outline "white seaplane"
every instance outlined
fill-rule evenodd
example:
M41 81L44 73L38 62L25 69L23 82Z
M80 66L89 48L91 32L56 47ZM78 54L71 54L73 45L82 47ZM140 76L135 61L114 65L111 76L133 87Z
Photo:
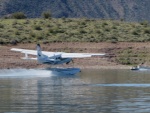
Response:
M37 44L37 50L31 50L25 49L13 48L10 50L20 52L26 54L24 55L26 56L21 59L32 60L36 60L39 62L37 63L52 65L65 64L63 63L69 64L72 60L74 58L85 58L95 56L105 56L105 53L73 53L57 52L52 52L42 51L40 45L41 44ZM34 55L37 56L33 58L28 56L29 55Z

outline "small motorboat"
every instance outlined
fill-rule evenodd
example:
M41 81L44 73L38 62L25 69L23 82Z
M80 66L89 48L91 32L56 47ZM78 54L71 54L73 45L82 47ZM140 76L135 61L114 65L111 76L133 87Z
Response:
M135 66L130 69L132 70L150 70L150 67L148 66L141 66L137 65L139 66Z
M132 70L139 70L140 68L141 67L135 66L130 69Z

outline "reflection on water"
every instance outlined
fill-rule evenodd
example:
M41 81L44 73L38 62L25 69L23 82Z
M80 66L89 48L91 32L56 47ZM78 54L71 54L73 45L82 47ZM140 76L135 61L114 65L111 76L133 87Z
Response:
M32 74L32 77L19 77L25 75L25 71L19 74L14 77L10 77L11 75L5 77L1 77L3 75L8 73L5 69L5 72L0 71L0 91L1 92L0 97L0 112L31 113L48 113L46 112L53 113L82 113L80 112L89 113L111 113L134 112L138 113L149 112L150 110L150 72L146 71L140 72L136 72L128 70L82 70L82 72L77 75L60 75L52 76L46 71L39 71ZM39 76L33 76L33 75L37 74Z

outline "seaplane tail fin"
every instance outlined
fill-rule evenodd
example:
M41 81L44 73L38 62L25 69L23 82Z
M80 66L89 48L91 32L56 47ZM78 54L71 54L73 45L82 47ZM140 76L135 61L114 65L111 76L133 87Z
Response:
M42 51L40 45L41 44L37 44L37 59L39 63L43 63L44 62L48 59L48 56L47 56L43 54L42 55Z
M43 56L41 49L40 44L37 44L37 56L38 58Z

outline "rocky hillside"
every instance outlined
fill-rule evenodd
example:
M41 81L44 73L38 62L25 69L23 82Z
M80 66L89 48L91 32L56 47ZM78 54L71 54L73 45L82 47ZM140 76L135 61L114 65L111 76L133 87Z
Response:
M24 12L27 16L31 18L40 17L42 12L47 11L51 11L53 17L67 17L76 18L80 17L95 18L114 19L123 19L127 21L143 21L147 20L150 21L150 0L0 0L0 16L2 17L6 15L8 15L15 12Z

